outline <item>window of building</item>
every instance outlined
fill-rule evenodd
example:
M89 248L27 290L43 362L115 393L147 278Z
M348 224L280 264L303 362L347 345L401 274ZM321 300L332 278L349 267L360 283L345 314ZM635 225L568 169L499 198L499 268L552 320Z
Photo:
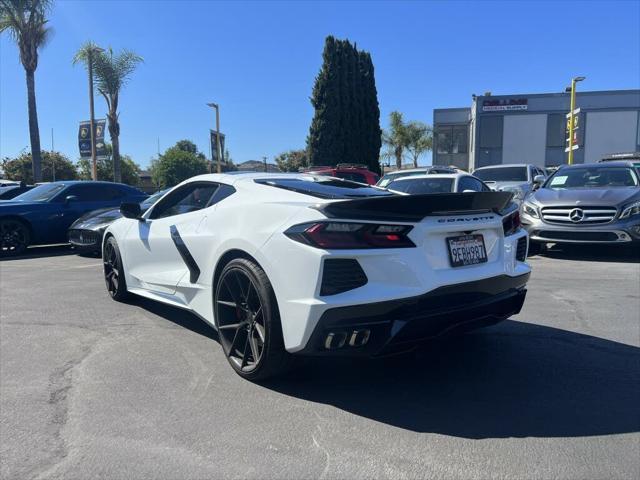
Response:
M468 125L442 125L437 127L436 132L436 150L438 154L447 154L468 153Z
M564 114L549 114L547 118L547 124L546 147L565 147L565 136L566 122Z
M479 134L480 148L502 148L503 126L503 116L487 116L480 119L480 130Z

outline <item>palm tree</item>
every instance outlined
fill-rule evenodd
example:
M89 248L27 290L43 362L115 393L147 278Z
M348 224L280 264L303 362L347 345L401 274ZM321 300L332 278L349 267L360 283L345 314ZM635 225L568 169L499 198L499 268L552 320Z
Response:
M107 117L113 152L114 182L121 182L121 168L119 142L120 126L118 120L119 116L118 109L120 91L137 66L143 59L132 51L124 50L115 55L111 47L106 51L97 50L95 44L88 42L74 56L73 63L83 62L88 68L88 50L93 50L94 83L98 91L105 99L108 110Z
M422 122L416 121L412 121L405 125L406 141L406 149L409 153L412 159L415 168L418 168L418 158L424 153L432 149L432 140L433 142L432 130L430 126Z
M404 152L408 142L406 126L404 122L402 113L396 111L390 112L390 128L383 131L382 136L383 144L387 147L386 151L382 153L382 158L395 158L397 169L401 169Z
M45 45L51 33L51 29L47 25L46 15L50 9L51 0L0 0L0 32L8 31L18 45L20 56L20 60L25 70L27 87L29 125L33 175L34 181L38 182L42 181L41 165L42 161L36 103L35 90L35 73L38 63L38 49Z

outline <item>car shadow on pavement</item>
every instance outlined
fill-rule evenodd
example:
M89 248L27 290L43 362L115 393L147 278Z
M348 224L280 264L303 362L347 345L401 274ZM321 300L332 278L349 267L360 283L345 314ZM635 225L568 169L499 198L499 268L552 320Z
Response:
M196 315L186 310L171 306L155 301L141 297L134 297L130 303L146 310L177 325L209 338L218 342L218 334L210 325Z
M70 255L78 253L72 249L70 245L66 244L60 244L58 245L37 246L28 248L23 254L17 255L0 256L0 262L13 261L17 260L32 259Z
M313 402L331 405L348 412L396 427L418 432L429 432L472 439L522 437L573 437L640 432L640 348L590 336L548 327L507 320L499 325L434 344L417 354L367 361L361 360L317 358L309 361L289 377L263 385L281 393Z
M602 262L611 262L640 263L640 246L624 245L562 245L556 244L547 249L541 256L563 260Z

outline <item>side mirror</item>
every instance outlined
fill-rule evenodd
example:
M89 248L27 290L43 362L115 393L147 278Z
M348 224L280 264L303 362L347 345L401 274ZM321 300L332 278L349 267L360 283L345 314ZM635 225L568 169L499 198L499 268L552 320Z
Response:
M69 203L74 202L78 200L78 197L75 195L69 195L65 197L65 203Z
M546 178L542 175L536 175L533 180L533 183L538 185L542 185L545 182Z
M122 203L120 207L120 213L126 218L136 219L140 220L142 213L141 208L139 203Z

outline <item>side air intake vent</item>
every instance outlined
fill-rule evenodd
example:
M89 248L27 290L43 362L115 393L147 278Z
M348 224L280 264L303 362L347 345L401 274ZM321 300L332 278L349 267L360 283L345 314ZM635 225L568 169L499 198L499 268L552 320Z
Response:
M519 239L517 244L516 259L519 261L525 261L526 259L527 247L527 238L528 237L524 236Z
M320 295L324 296L337 294L351 290L362 286L366 284L368 280L359 263L354 259L325 259Z

